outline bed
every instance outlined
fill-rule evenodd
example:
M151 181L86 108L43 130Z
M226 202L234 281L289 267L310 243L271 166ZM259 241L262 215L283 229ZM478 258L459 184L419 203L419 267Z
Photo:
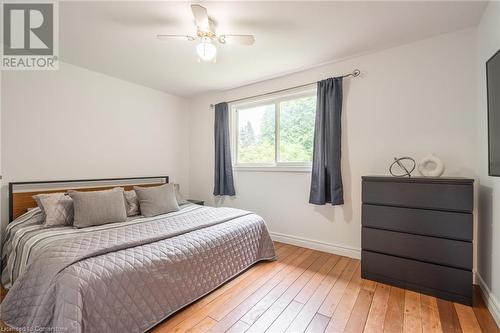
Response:
M43 228L40 223L39 211L31 195L71 189L92 190L117 186L129 187L136 184L152 186L169 181L167 177L141 178L23 183L10 183L10 220L17 219L7 227L2 256L2 281L10 288L1 306L0 317L7 325L24 331L32 329L71 332L145 332L175 312L207 294L259 261L275 259L274 247L263 219L254 213L237 209L208 207L191 204L182 205L179 211L152 217L136 217L123 222L78 229L70 226ZM26 190L26 186L35 187L34 191Z

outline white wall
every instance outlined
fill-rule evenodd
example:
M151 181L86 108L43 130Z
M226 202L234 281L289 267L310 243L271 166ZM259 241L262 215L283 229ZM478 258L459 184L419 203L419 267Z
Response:
M1 150L2 142L2 137L1 133L2 123L2 114L1 109L2 111L2 96L1 92L2 82L2 71L0 71L0 176L2 176L2 148ZM4 180L0 178L0 241L1 243L3 229L3 225L1 221L3 216L2 213L4 210L2 206L2 188Z
M500 215L500 177L488 177L488 151L487 103L486 80L485 63L500 47L500 2L490 2L485 12L478 28L478 59L477 63L478 83L477 131L477 171L480 183L478 200L479 204L478 233L478 274L481 278L477 279L486 295L489 308L500 327L500 227L499 223Z
M179 182L184 192L189 189L188 174L189 155L188 150L188 102L181 98L68 64L62 63L58 71L7 71L2 74L2 115L1 130L3 185L2 192L2 224L7 223L7 182L12 181L101 178L169 175L172 181Z
M446 176L474 176L475 141L474 112L476 105L475 28L461 31L359 57L229 91L203 96L192 101L190 116L191 139L190 188L191 196L214 204L213 189L213 110L209 109L209 104L258 94L315 81L334 75L345 74L359 67L363 77L345 80L345 101L343 111L343 158L342 167L345 195L344 207L318 206L308 204L310 173L260 172L235 172L236 197L225 200L223 204L255 211L265 218L272 233L279 238L337 253L355 256L359 255L360 237L361 176L373 174L385 175L394 156L413 156L418 160L432 151L446 163Z

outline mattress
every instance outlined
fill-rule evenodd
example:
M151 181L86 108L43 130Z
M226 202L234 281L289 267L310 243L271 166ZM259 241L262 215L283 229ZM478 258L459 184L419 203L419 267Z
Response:
M28 223L8 229L4 252L2 279L13 284L0 308L0 318L8 325L23 331L48 328L53 331L78 332L144 332L173 313L208 293L243 271L258 261L275 259L274 247L263 219L254 213L237 209L186 205L180 211L150 218L139 218L126 222L81 229L69 227L53 228L44 228L38 223Z

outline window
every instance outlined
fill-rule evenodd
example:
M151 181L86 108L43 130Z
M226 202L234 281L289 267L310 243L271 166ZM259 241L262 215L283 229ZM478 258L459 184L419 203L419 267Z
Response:
M316 90L309 88L290 93L277 95L264 100L239 103L232 106L233 143L236 168L245 169L294 170L309 171L312 162L314 135L314 128L316 105Z

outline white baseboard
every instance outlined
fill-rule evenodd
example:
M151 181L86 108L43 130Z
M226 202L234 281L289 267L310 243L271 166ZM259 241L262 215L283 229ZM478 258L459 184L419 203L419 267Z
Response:
M495 321L498 327L500 327L500 303L493 294L479 273L476 272L476 281L482 290L483 296L484 296L486 305L491 314Z
M271 238L275 241L302 247L309 248L315 250L326 252L358 259L361 257L361 249L343 245L338 245L310 239L273 232L270 232Z

